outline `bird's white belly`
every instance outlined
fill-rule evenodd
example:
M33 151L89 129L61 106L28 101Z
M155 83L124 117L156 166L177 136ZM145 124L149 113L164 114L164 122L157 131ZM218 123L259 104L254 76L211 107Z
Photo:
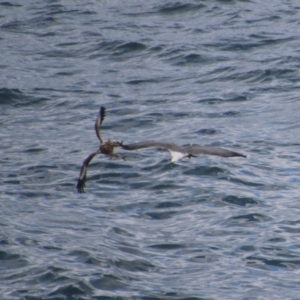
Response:
M174 163L186 156L186 154L182 152L175 151L169 150L169 151L171 155L171 162Z

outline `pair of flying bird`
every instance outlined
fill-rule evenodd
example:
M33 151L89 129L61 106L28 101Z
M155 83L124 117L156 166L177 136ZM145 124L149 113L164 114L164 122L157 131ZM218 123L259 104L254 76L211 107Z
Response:
M96 134L100 142L99 150L91 154L85 159L81 168L80 174L77 185L77 189L80 194L84 191L87 173L87 168L92 159L98 154L104 154L110 156L110 158L114 157L118 157L125 160L125 156L121 156L120 154L114 152L114 148L121 147L126 150L135 150L143 148L147 148L151 147L167 149L171 155L171 162L174 163L180 159L184 157L189 157L187 158L195 157L200 154L213 155L224 157L246 157L245 155L232 151L221 148L215 147L206 146L202 146L195 144L189 146L185 146L181 147L175 144L161 141L151 140L144 141L137 143L125 145L121 142L108 140L104 141L101 136L100 128L105 117L106 113L105 107L101 107L95 123L95 128Z

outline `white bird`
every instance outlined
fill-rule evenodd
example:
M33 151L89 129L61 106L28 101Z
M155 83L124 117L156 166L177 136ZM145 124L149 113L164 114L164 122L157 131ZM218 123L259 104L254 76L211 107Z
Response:
M121 147L126 150L136 150L144 148L149 148L151 147L167 149L171 155L171 164L176 162L184 157L189 157L187 158L195 157L200 154L220 156L223 157L247 157L244 155L236 152L221 148L209 146L203 146L195 144L190 145L181 147L173 143L159 141L153 140L146 140L148 141L137 142L139 143L130 144L126 145L122 144Z

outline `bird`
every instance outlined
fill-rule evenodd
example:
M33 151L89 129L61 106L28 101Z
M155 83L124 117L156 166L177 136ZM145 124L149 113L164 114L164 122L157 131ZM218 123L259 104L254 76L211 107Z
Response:
M179 146L173 143L166 142L162 141L152 140L147 140L141 142L130 144L122 144L121 147L126 150L136 150L144 148L149 148L151 147L167 149L171 155L171 163L174 163L181 159L185 157L191 158L192 157L197 157L198 154L212 155L224 157L246 157L245 155L229 150L217 147L207 146L202 146L197 144L193 144L188 146Z
M78 193L80 193L84 192L84 190L87 174L87 168L89 164L94 157L99 154L104 154L110 156L110 158L114 157L118 157L124 160L125 160L125 156L121 156L120 154L116 153L114 153L114 148L117 147L121 147L123 143L124 142L113 141L109 140L105 141L102 139L101 134L100 128L105 118L106 114L106 108L102 106L101 105L100 110L95 123L95 131L98 138L100 142L100 145L98 150L90 154L84 161L81 168L79 177L76 188L77 188Z

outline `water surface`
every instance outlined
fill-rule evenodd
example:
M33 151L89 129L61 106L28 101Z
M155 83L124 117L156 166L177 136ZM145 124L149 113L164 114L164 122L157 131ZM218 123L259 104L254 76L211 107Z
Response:
M147 300L190 299L298 299L300 286L299 151L299 23L300 7L297 1L237 1L196 1L168 2L154 1L125 3L121 1L33 1L26 3L19 1L0 2L1 83L0 90L0 170L0 294L3 299L139 299ZM107 115L102 128L104 138L132 143L146 139L163 139L183 145L195 143L222 147L245 154L247 158L228 159L204 156L170 165L170 157L167 151L148 149L126 153L126 161L98 156L90 164L85 194L78 194L75 187L83 160L100 146L93 127L100 105L107 107Z

